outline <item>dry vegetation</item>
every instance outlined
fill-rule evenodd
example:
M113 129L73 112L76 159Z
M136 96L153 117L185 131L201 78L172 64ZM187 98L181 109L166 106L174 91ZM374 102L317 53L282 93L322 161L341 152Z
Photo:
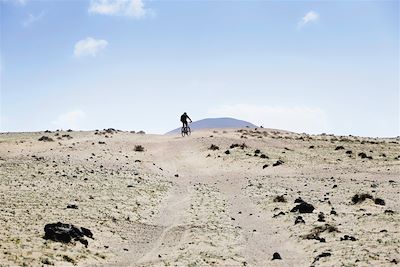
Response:
M0 266L40 266L44 265L69 266L77 265L88 266L276 266L390 266L400 261L400 199L400 143L398 138L384 139L344 136L299 134L267 129L215 130L196 132L189 138L147 135L142 132L124 132L110 128L93 132L77 132L5 133L0 135ZM65 243L44 239L44 225L57 222L68 223L89 229L93 234L93 239L88 238L88 247L76 241Z

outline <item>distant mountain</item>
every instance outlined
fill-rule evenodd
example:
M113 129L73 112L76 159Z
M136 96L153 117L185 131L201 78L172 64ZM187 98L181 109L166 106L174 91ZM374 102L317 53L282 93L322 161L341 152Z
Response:
M203 129L218 128L232 128L257 127L257 126L249 122L232 118L206 118L189 124L190 127L192 131L197 130ZM180 133L181 129L181 127L180 127L166 133L167 134L175 134Z

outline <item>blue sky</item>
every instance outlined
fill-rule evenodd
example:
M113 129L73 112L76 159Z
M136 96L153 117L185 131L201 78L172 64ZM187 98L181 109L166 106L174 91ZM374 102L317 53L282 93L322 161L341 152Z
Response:
M153 133L162 133L179 126L179 115L185 111L195 120L211 117L228 116L246 120L265 127L286 129L299 132L347 134L367 136L400 136L399 101L399 1L160 1L124 0L62 1L0 0L0 42L1 82L0 131L33 131L49 129L68 128L88 130L112 127L125 130L143 130Z

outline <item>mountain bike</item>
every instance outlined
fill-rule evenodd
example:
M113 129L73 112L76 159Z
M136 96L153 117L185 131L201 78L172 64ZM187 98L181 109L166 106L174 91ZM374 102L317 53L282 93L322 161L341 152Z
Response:
M188 136L191 134L191 130L189 126L185 126L187 127L182 127L181 130L182 137L185 137L185 135Z

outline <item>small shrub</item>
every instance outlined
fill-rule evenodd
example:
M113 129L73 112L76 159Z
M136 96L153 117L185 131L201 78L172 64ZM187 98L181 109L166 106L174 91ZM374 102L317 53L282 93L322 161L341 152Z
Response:
M144 147L140 145L135 145L134 150L134 151L139 152L143 152L144 151Z
M287 202L283 195L279 195L281 196L276 196L273 201L276 202Z
M76 261L72 258L67 255L63 255L63 260L69 262L73 264L76 264Z
M43 136L39 138L38 141L48 142L52 142L55 141L51 138L47 136Z
M373 199L373 197L369 194L359 194L361 195L356 194L352 197L351 201L352 199L353 204L361 203L362 202L366 200L367 199Z
M211 144L211 147L210 145L209 150L219 150L219 147L217 145Z

